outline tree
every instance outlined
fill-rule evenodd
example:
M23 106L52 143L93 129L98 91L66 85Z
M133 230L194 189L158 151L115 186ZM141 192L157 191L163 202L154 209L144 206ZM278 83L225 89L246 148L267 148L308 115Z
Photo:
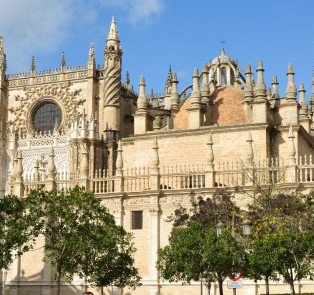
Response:
M168 245L158 251L158 255L157 268L159 269L161 277L172 282L176 282L181 281L188 284L193 280L197 281L204 279L209 292L210 290L211 283L215 280L213 275L209 268L209 263L204 263L203 256L203 249L202 245L205 240L206 230L204 226L200 223L195 222L184 228L173 228L171 234L170 240Z
M169 245L159 250L159 256L157 266L161 273L161 277L170 281L182 281L189 284L193 280L198 281L204 279L210 294L210 289L211 283L217 280L219 284L220 295L224 295L222 285L227 276L228 271L234 266L240 266L242 259L242 248L228 230L224 229L218 237L215 228L206 228L203 223L195 222L186 227L176 228L172 229Z
M13 252L15 251L18 256L25 252L29 250L32 246L32 232L29 221L26 217L25 203L17 197L13 195L11 196L4 196L4 197L0 199L0 256L0 269L7 269L12 262L14 257Z
M82 254L79 263L79 275L86 278L93 285L100 287L103 294L103 287L110 285L120 287L129 286L134 288L139 285L140 278L137 270L134 266L134 260L133 255L135 249L131 241L132 235L128 233L120 226L116 226L113 222L112 216L107 214L107 209L97 204L93 208L92 217L89 223L82 227L80 231L84 233L85 241L82 245Z
M95 281L97 285L116 283L121 277L125 277L123 271L127 272L130 276L137 274L136 269L132 268L133 272L128 272L130 265L133 261L131 255L134 250L130 242L130 236L120 227L115 224L114 217L100 204L100 200L95 197L93 193L87 193L84 189L77 186L73 189L45 191L41 188L37 190L32 190L26 200L29 210L29 216L34 221L34 225L37 230L37 235L43 235L45 239L45 243L44 248L47 259L56 269L56 275L52 278L56 280L56 295L60 294L61 279L62 277L70 281L75 273L80 274L91 276L91 281ZM120 259L124 255L129 259L124 265L121 260L118 264L122 274L117 270L110 272L110 276L104 273L94 273L100 269L95 267L94 272L88 265L96 266L96 261L104 263L112 263L111 259ZM100 284L95 280L101 276L105 280ZM110 251L114 251L114 256Z
M277 280L279 273L283 276L285 282L289 284L294 292L293 282L297 279L304 278L312 274L311 266L313 259L313 254L310 254L313 249L308 239L313 233L313 209L311 201L312 199L310 195L303 196L299 194L276 191L272 189L264 189L261 193L256 194L251 205L249 205L249 217L252 221L253 227L252 240L247 247L250 249L249 260L249 276L255 279L265 279L266 294L269 294L269 279ZM298 241L297 245L294 243Z
M314 268L313 264L314 258L314 236L313 232L308 231L302 232L290 232L288 231L282 234L275 234L278 242L278 270L279 274L283 276L284 281L291 286L292 293L295 294L294 282L302 279L308 277L313 280L314 274Z

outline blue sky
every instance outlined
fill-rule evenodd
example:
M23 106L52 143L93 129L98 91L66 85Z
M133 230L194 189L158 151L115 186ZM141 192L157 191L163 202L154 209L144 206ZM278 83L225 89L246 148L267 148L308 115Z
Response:
M193 70L196 65L201 70L204 64L221 53L221 40L225 41L226 54L238 60L240 67L245 68L249 61L255 72L258 60L263 59L266 83L269 87L274 73L278 76L280 94L284 96L287 80L286 74L289 62L293 64L297 89L303 80L307 92L305 97L310 98L312 73L314 61L314 24L313 20L314 0L241 1L229 0L222 1L204 0L47 0L0 0L0 32L3 36L8 62L8 73L29 72L32 55L35 55L37 71L60 67L61 51L65 51L67 66L87 64L90 43L94 42L97 64L103 64L103 51L112 16L115 15L123 51L123 80L127 69L130 73L131 81L137 91L141 73L145 76L148 94L153 87L155 92L163 92L169 66L177 73L179 81L179 90L192 83Z

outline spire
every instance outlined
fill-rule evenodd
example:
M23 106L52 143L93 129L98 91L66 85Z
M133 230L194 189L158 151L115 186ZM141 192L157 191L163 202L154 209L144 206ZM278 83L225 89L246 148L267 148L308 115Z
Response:
M137 111L146 111L148 106L148 103L145 92L145 86L146 86L144 77L145 76L141 75L139 87L140 87L139 94L137 102Z
M88 66L96 67L95 66L95 58L94 45L95 44L91 43L89 51Z
M279 84L277 80L277 76L275 75L273 75L272 83L271 83L273 88L272 91L272 97L276 99L278 99L280 97L278 91L278 84Z
M203 69L203 83L201 88L202 102L204 103L208 103L209 101L209 93L208 76L208 68L206 62L205 63Z
M165 84L165 95L170 94L171 90L172 75L171 64L169 67L168 75L167 73L167 78Z
M31 76L34 76L36 72L35 65L35 58L36 57L32 56L31 66L30 70Z
M193 77L193 86L191 95L191 99L192 107L196 107L197 109L200 105L201 101L201 94L199 88L199 75L197 67L194 68Z
M64 72L66 67L65 56L65 55L64 51L62 51L61 66L61 72Z
M177 84L180 83L177 81L177 77L176 73L173 73L172 77L171 86L171 108L174 109L179 109L179 96L177 88Z
M107 40L107 42L111 40L114 40L119 42L118 32L115 20L115 19L114 15L112 18L111 24L108 35Z
M305 91L303 82L301 82L300 87L299 94L300 92L300 98L299 103L301 106L300 112L299 113L300 119L308 119L308 106L305 97Z
M263 72L264 72L262 60L259 60L258 64L257 73L257 82L255 86L255 95L257 99L257 100L261 101L266 100L266 86L264 81Z
M286 90L286 100L288 101L292 101L296 100L297 94L297 90L294 81L294 74L293 69L291 63L289 63L287 77L288 75L288 82Z
M250 102L253 101L254 94L253 93L253 88L251 78L252 73L251 71L251 67L250 63L248 63L246 69L245 76L246 74L246 82L244 90L245 100L246 102Z
M126 88L129 89L130 87L130 78L128 70L126 73L125 84Z

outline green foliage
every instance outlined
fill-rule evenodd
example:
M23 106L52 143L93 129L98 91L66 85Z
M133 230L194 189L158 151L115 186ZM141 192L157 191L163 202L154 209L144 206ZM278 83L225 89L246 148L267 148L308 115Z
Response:
M73 189L63 190L44 191L43 188L31 191L26 200L29 210L29 217L32 221L37 234L45 236L45 253L48 261L56 267L56 274L53 279L57 280L57 294L60 294L60 281L62 277L71 282L73 274L77 273L83 276L89 276L89 281L98 286L106 286L110 284L114 284L121 286L128 284L136 286L139 280L137 274L137 270L133 266L134 259L132 255L135 250L131 242L131 237L123 228L116 225L114 218L92 193L87 193L84 189L77 186Z
M228 230L223 230L221 235L217 236L216 228L206 228L203 223L195 222L186 227L177 228L173 227L169 245L159 250L159 258L157 264L161 277L170 281L181 281L188 284L193 280L198 281L203 278L208 286L213 281L218 280L221 284L226 277L229 269L236 265L240 267L242 260L242 249Z
M1 254L0 263L0 268L7 269L12 262L14 257L13 253L15 252L18 256L32 248L32 244L31 244L33 235L32 234L31 228L25 213L25 203L21 201L18 197L14 196L4 196L0 201L0 256Z
M314 257L314 233L309 231L299 232L288 232L288 231L282 234L276 234L278 245L277 247L278 251L278 270L279 274L283 276L284 281L289 284L292 288L294 294L294 283L296 280L300 280L307 277L308 278L313 279L314 275L314 269L313 265Z
M248 276L255 279L264 279L266 283L266 293L269 294L268 281L270 279L276 280L281 274L285 282L289 283L294 293L294 281L306 278L313 278L313 246L314 240L313 236L314 232L313 225L313 199L314 191L307 195L277 192L273 190L264 190L262 193L255 195L253 203L249 207L249 217L252 221L253 227L253 232L251 241L248 246L250 252L248 256L249 262L249 269Z

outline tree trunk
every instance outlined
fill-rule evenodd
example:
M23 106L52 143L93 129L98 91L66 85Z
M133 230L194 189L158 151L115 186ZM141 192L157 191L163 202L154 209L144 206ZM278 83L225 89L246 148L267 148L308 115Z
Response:
M219 294L222 295L223 295L223 280L222 279L218 279L219 289Z
M269 278L267 275L265 278L266 295L269 295Z
M84 292L87 292L87 277L85 274L84 279Z
M207 283L206 281L207 292L208 290L208 295L210 295L211 287L211 283L209 280Z
M61 287L61 267L59 264L57 267L57 272L56 287L57 287L56 290L56 295L60 295Z
M295 295L294 281L293 276L293 269L290 269L290 274L291 272L290 278L290 282L289 283L291 287L292 291L292 294Z
M104 293L103 286L101 286L100 290L100 294L103 295L104 295Z

